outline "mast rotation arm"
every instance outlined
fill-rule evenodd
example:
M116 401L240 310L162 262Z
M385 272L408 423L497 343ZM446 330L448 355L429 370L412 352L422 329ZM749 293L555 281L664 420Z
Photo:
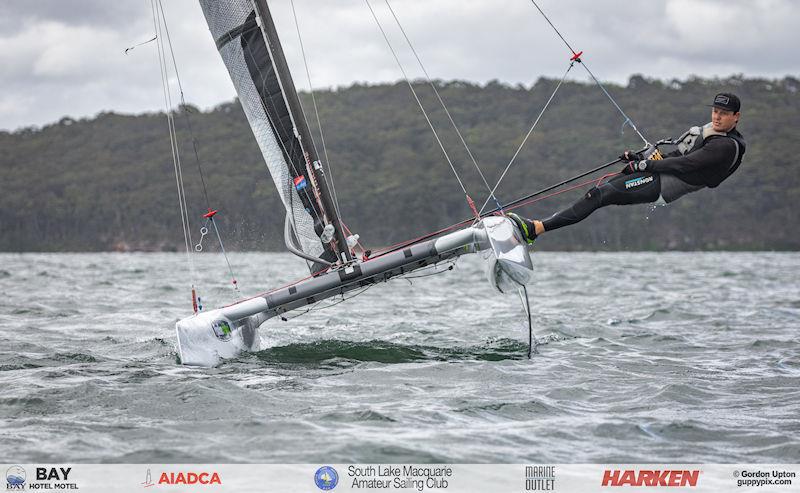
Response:
M285 246L292 254L314 263L320 263L330 267L332 263L323 259L306 254L295 245L293 240L294 232L292 227L291 218L289 214L286 215L284 232Z

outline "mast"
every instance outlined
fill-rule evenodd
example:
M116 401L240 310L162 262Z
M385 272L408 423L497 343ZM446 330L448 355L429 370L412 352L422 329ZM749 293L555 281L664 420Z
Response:
M299 141L305 159L308 172L312 177L312 185L316 189L324 220L333 225L335 232L334 236L335 242L334 248L336 251L338 260L351 261L352 257L346 241L340 219L334 206L325 176L323 164L316 152L308 124L305 119L291 74L266 0L252 0L257 16L260 20L259 24L270 53L270 58L274 67L284 100L287 107L295 135Z

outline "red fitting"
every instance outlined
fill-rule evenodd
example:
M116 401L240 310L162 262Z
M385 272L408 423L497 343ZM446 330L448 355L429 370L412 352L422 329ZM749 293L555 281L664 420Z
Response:
M581 52L576 53L572 56L570 60L572 61L576 61L580 62L581 61L580 58L583 53L583 51L579 51Z
M205 218L211 218L218 213L218 210L213 210L209 208L207 213L202 216Z
M466 195L466 199L470 208L473 213L473 214L477 220L481 220L480 219L479 213L473 200L469 195Z

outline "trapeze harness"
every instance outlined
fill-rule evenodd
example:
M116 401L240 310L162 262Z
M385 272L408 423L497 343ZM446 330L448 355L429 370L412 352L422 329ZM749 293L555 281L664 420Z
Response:
M545 230L550 231L582 221L597 209L609 205L626 205L644 203L666 204L675 201L682 196L706 187L714 188L739 168L745 149L745 142L741 134L734 128L729 132L718 132L713 130L712 124L708 123L702 127L696 126L691 128L679 138L671 141L678 149L668 154L661 160L648 160L648 168L653 170L618 175L606 182L589 190L583 198L568 208L558 212L543 221ZM710 141L728 136L734 144L734 153L730 155L728 149L719 149L717 144L712 152L723 154L711 156L715 161L724 160L716 164L707 164L701 167L687 159L692 154L700 150Z

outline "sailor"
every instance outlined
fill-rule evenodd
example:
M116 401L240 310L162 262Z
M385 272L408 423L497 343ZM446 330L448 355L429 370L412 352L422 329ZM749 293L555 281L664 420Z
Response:
M648 203L667 204L686 194L705 188L714 188L736 171L740 164L745 150L745 140L736 128L740 118L740 100L736 95L729 93L719 93L715 97L711 106L711 122L701 127L693 127L676 141L677 149L663 157L653 150L645 156L633 151L625 151L619 158L626 163L621 172L601 185L591 188L579 201L543 220L526 219L513 213L507 214L519 227L528 243L532 243L538 235L582 221L597 209L609 205L624 205Z

